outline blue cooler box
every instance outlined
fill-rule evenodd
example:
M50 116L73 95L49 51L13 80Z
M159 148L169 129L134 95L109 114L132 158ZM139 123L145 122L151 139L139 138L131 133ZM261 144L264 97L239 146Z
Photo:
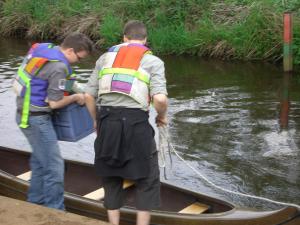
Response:
M54 110L52 117L53 123L55 129L57 134L58 140L65 141L75 142L91 134L94 130L93 125L93 121L86 107L87 106L81 106L75 103L73 103L61 109Z

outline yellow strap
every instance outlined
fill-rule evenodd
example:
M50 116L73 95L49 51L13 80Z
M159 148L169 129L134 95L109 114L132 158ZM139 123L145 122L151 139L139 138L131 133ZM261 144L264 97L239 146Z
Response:
M124 74L133 76L149 85L150 81L149 77L146 75L138 71L132 69L122 68L103 68L99 73L99 78L102 78L102 76L110 74L112 75L115 74Z
M18 71L18 76L25 82L26 86L26 90L24 98L22 113L21 118L21 122L19 126L22 128L27 128L28 126L29 110L30 106L30 102L31 88L30 81L31 79L24 73L22 68L20 67Z

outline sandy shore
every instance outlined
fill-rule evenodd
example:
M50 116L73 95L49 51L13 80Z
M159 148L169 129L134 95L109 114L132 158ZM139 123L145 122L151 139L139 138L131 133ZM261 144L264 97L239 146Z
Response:
M0 225L109 225L109 223L94 219L54 209L52 209L37 205L22 201L0 196Z

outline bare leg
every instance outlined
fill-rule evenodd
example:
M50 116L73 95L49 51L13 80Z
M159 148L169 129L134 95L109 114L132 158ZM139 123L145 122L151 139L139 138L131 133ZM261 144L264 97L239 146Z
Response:
M119 209L115 209L117 210L107 210L108 215L108 219L111 224L115 225L119 225L120 216L120 212Z
M150 221L150 212L148 211L137 211L137 218L136 225L149 225Z

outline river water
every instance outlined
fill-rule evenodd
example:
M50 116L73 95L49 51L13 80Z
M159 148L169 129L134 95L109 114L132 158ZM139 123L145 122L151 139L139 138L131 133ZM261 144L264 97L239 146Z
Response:
M221 188L279 201L300 204L300 198L300 77L296 74L284 76L280 68L270 64L258 63L225 62L213 60L207 60L194 57L171 57L162 57L165 62L168 83L169 101L169 121L170 143L185 161L181 161L176 155L172 153L172 163L167 159L167 167L166 176L169 182L198 192L202 192L223 198L241 206L264 208L276 208L277 205L229 193L215 188L204 180L202 175ZM30 147L14 121L15 113L15 97L11 89L12 78L31 43L24 40L0 39L0 145L30 151ZM93 163L93 141L96 134L92 134L76 143L60 142L63 158ZM86 82L99 55L95 54L86 61L74 67L82 83ZM186 166L185 162L194 168L197 173ZM151 115L151 122L155 116L152 110Z

